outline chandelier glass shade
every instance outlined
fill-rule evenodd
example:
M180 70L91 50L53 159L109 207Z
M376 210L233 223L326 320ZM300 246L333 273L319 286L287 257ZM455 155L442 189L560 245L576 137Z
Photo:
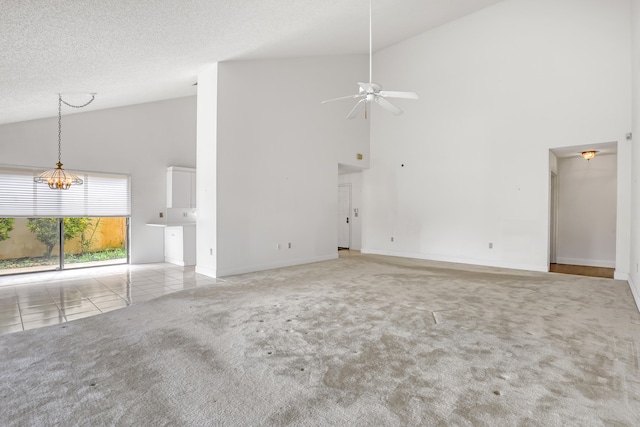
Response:
M67 105L74 108L81 108L91 103L95 98L95 94L92 94L90 101L83 105L72 105L62 100L62 95L59 93L58 108L58 161L55 169L48 170L34 178L34 182L47 184L51 189L58 190L67 190L73 185L83 185L83 180L73 173L62 168L61 157L61 110L63 101Z
M597 151L589 150L591 151L585 151L581 153L582 157L588 161L594 158L595 158Z
M82 185L84 181L72 172L66 171L62 168L62 163L58 162L56 168L46 171L34 178L34 182L48 184L49 188L54 189L66 190L72 185Z

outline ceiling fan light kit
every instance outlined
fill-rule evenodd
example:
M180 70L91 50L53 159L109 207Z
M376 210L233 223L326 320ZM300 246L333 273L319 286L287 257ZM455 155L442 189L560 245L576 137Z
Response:
M418 99L418 95L413 92L383 91L381 85L372 81L372 6L370 0L369 3L369 83L358 82L359 89L358 94L341 97L328 100L322 101L323 104L329 102L346 99L357 99L358 101L346 117L348 119L352 119L356 117L364 110L364 118L367 119L367 104L374 102L395 115L403 114L402 110L390 102L387 98L410 99Z

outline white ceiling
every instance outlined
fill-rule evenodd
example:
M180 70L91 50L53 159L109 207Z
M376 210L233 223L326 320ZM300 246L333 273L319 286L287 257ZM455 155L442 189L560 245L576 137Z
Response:
M96 101L83 111L147 102L195 94L194 82L198 73L209 64L220 61L265 58L368 53L368 0L22 0L0 0L0 100L0 124L57 115L57 93L70 94L64 99L80 104L89 98L72 94L97 93ZM373 0L373 35L374 51L499 2L500 0ZM63 114L74 112L67 108Z

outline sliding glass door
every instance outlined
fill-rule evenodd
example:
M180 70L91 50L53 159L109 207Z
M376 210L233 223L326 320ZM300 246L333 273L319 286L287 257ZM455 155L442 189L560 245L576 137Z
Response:
M64 268L68 269L82 267L127 263L127 239L128 231L127 218L96 217L92 218L65 218L65 236L69 230L74 232L69 234L70 240L65 240L64 249Z
M0 218L0 274L9 274L55 270L59 267L59 256L60 250L59 241L59 226L57 218L41 218L42 222L38 224L30 221L26 218Z
M127 263L127 255L128 241L128 217L104 217L56 218L46 217L44 218L0 218L0 275L106 265Z

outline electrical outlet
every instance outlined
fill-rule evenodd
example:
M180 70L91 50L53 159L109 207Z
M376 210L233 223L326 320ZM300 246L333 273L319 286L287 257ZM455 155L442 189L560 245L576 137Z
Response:
M183 217L187 217L188 215L188 213L187 212L183 212Z
M288 248L291 249L292 245L291 243L288 243Z
M394 242L394 237L391 237L390 240L392 242Z
M214 249L210 248L210 255L213 255L213 250Z
M163 212L159 212L159 218L163 218L164 216Z
M488 245L489 249L493 249L493 243L489 242L491 243L488 243Z

